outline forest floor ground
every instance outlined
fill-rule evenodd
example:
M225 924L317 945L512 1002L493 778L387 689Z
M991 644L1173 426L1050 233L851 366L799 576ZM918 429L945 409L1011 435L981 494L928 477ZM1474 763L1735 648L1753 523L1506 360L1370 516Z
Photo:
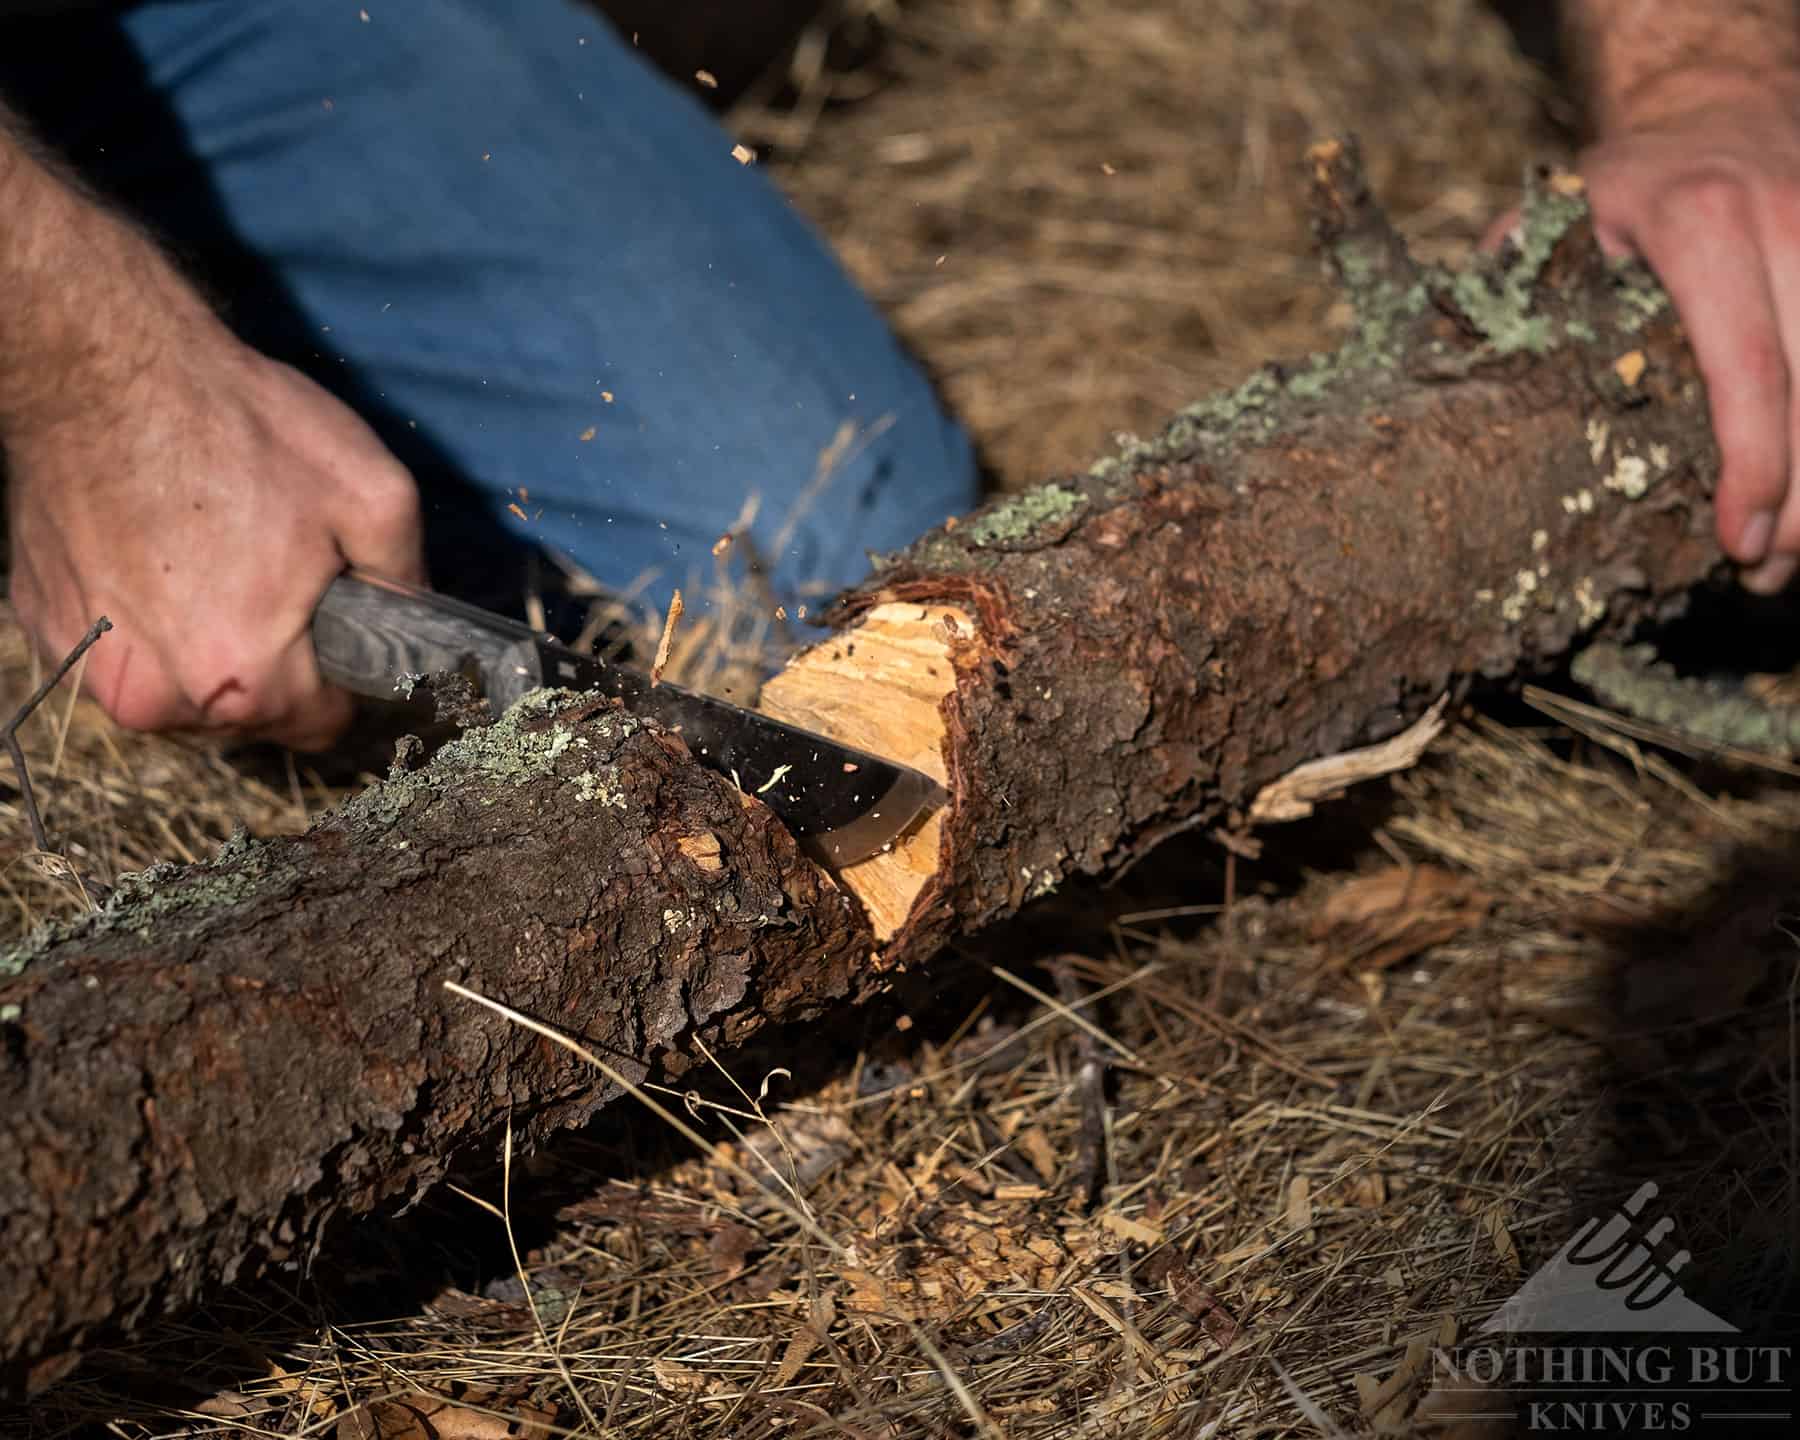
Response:
M696 1082L686 1113L703 1145L622 1113L393 1219L346 1227L309 1276L278 1276L104 1355L0 1432L376 1437L767 1436L1505 1434L1505 1394L1446 1384L1443 1362L1583 1221L1652 1179L1687 1251L1686 1291L1749 1332L1791 1319L1795 1286L1794 944L1782 920L1799 891L1800 789L1780 767L1724 766L1643 742L1606 714L1507 696L1466 711L1419 765L1231 855L1206 836L1175 841L1112 890L1071 890L844 1027L842 1048L779 1034ZM728 115L934 373L1007 489L1065 471L1261 363L1329 345L1343 320L1322 282L1299 205L1298 156L1319 135L1359 133L1377 192L1412 245L1436 259L1466 252L1533 161L1567 156L1554 93L1483 6L1433 1L853 0L801 53L780 101L756 94ZM300 827L342 794L347 776L292 759L119 733L91 704L58 694L22 733L64 862L34 854L14 792L0 806L0 886L8 934L87 902L77 879L208 856L236 822L263 834ZM22 698L36 674L16 625L0 628L4 693ZM714 668L702 605L685 664ZM778 1199L735 1180L742 1163L765 1169Z

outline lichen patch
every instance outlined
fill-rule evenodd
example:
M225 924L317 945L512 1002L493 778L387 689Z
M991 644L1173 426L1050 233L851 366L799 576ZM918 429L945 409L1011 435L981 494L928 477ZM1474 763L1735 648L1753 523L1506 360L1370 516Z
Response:
M1605 617L1607 607L1605 599L1600 595L1592 576L1583 576L1578 581L1572 593L1577 609L1577 616L1580 627L1585 630L1591 628Z
M1533 569L1521 569L1515 575L1509 592L1501 603L1501 615L1508 623L1517 623L1523 619L1532 597L1539 587L1541 575Z
M1641 498L1650 488L1650 464L1644 457L1631 454L1620 454L1615 457L1614 468L1602 480L1603 486L1632 501Z
M1588 444L1591 463L1597 467L1604 461L1610 437L1610 427L1605 421L1598 418L1591 418L1586 422L1585 433Z

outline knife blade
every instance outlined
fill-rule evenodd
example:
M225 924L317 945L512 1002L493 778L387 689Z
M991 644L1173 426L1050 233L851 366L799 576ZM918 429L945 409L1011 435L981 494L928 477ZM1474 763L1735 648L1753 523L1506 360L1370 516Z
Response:
M694 756L764 802L826 864L842 867L879 852L947 798L941 786L922 772L721 700L652 679L644 672L575 651L518 622L440 594L351 570L334 580L314 613L311 630L320 672L330 682L367 697L394 700L402 678L457 671L472 678L498 714L539 685L599 692L621 701L628 712L654 718L681 736Z

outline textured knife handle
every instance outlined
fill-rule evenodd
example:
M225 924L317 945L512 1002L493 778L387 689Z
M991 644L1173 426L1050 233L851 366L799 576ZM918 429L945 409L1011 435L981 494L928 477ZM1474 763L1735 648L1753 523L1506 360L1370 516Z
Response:
M529 631L492 617L426 591L349 573L334 580L317 608L310 628L320 673L328 681L360 695L395 700L397 680L403 675L475 669L485 679L507 662Z

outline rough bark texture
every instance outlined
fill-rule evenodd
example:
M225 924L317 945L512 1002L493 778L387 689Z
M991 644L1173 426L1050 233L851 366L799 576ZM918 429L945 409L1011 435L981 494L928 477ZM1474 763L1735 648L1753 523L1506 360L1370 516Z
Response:
M804 858L771 813L689 759L680 743L590 701L544 695L332 815L299 839L231 845L212 865L143 876L87 921L45 936L0 993L0 1344L6 1388L15 1392L58 1374L90 1328L173 1309L212 1285L311 1250L331 1215L413 1198L511 1114L524 1140L579 1121L618 1093L564 1049L442 988L449 979L567 1030L631 1078L684 1068L680 1043L696 1033L726 1049L769 1017L798 1018L851 994L869 945L855 906Z
M1357 331L1339 354L1257 377L1091 472L997 504L893 558L839 612L847 654L860 617L914 603L954 672L935 725L953 801L924 863L911 859L896 934L877 951L856 901L805 861L768 813L651 728L567 697L538 699L287 842L235 844L213 864L144 877L87 921L38 938L0 990L0 1383L15 1390L53 1378L88 1336L185 1303L208 1285L310 1250L330 1217L412 1197L512 1116L528 1139L587 1116L613 1092L558 1047L442 990L451 978L577 1036L632 1075L683 1069L695 1034L727 1047L770 1018L798 1018L860 993L1074 875L1114 872L1177 828L1232 821L1261 787L1297 764L1390 734L1468 676L1507 676L1668 603L1718 563L1706 499L1716 467L1699 378L1660 291L1599 257L1569 181L1545 182L1509 255L1464 274L1416 271L1368 202L1347 148L1325 145L1312 155L1323 241L1358 308ZM972 618L952 630L934 604Z
M1160 438L922 538L841 604L840 624L897 601L958 608L978 622L945 637L958 682L944 705L944 761L954 795L934 869L883 955L889 964L913 963L950 935L979 929L1071 876L1112 874L1173 831L1202 823L1232 825L1260 788L1303 762L1388 737L1470 678L1529 672L1586 639L1680 604L1683 593L1720 563L1708 501L1718 466L1700 377L1665 296L1641 267L1609 264L1595 244L1575 178L1545 176L1530 198L1517 244L1461 273L1415 267L1365 193L1352 149L1334 141L1311 152L1319 236L1357 311L1356 332L1337 354L1265 372L1181 415Z

